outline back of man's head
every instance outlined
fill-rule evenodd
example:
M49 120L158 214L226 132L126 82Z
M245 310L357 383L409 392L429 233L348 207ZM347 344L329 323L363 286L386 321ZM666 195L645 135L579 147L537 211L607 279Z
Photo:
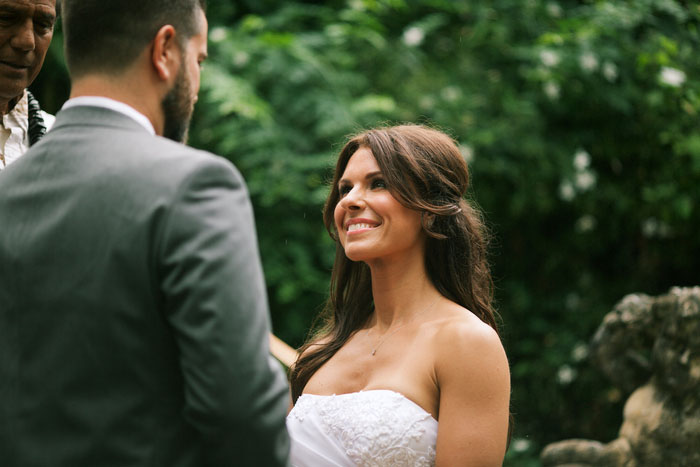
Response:
M173 25L181 44L197 33L199 17L197 11L206 9L206 0L60 0L63 20L64 39L67 65L73 79L92 73L119 73L132 64L154 38L158 30L165 25Z

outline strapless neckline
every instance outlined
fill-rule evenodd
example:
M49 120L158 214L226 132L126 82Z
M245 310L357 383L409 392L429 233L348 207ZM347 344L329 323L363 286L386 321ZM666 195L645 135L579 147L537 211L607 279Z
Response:
M338 398L347 397L357 397L358 395L372 393L389 393L400 397L404 400L408 402L427 415L436 423L439 421L433 417L431 413L427 411L417 403L400 392L389 389L369 389L353 392L337 394L323 395L304 393L299 397L309 396L322 398L325 397L334 397Z
M301 394L287 417L287 425L292 442L291 463L293 467L353 467L357 466L390 467L428 467L434 465L438 422L431 414L403 394L387 389L372 389L355 392L331 395Z

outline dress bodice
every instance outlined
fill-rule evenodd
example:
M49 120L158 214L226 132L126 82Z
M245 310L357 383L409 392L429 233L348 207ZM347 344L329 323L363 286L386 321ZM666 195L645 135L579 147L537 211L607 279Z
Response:
M327 396L307 394L300 396L287 418L287 425L292 442L291 461L293 467L339 466L343 467L364 466L386 467L415 466L434 466L438 423L428 412L401 394L388 390L370 390L353 393Z

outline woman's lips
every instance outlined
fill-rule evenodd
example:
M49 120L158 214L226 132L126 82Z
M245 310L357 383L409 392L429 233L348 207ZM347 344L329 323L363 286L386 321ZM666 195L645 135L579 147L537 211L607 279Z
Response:
M345 229L348 234L355 234L363 232L374 229L382 224L371 219L359 218L355 219L351 219L346 222L346 227Z

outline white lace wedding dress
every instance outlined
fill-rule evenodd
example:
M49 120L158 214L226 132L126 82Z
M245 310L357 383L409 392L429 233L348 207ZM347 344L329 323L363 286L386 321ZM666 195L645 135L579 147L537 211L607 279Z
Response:
M432 466L435 462L435 448L437 436L438 422L425 410L399 393L388 390L370 390L353 393L328 396L305 394L300 396L287 418L287 426L291 439L291 463L293 467L352 467L356 466L397 467Z

